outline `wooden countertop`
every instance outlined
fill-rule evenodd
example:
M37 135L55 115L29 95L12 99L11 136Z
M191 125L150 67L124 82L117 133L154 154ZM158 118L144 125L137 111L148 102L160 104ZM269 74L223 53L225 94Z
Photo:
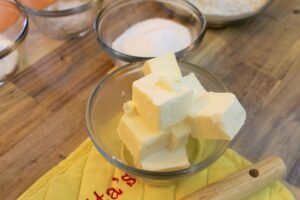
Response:
M15 199L41 176L61 161L81 143L87 136L84 118L87 98L100 79L112 68L113 64L110 58L99 48L93 32L81 39L63 42L51 40L41 35L32 25L30 32L25 42L26 63L19 71L16 76L10 79L4 87L0 88L0 197L6 199ZM300 2L296 0L290 0L286 1L274 0L271 6L260 16L254 21L240 26L217 30L209 30L201 47L198 51L185 60L201 66L218 76L231 91L236 94L246 108L248 115L246 123L232 144L233 148L247 158L255 162L271 155L278 155L282 157L288 166L288 174L286 180L293 185L300 187Z

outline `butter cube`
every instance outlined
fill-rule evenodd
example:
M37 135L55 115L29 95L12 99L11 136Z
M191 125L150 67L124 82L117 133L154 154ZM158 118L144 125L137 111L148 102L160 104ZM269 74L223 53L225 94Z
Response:
M170 135L170 139L168 148L172 151L173 151L178 148L183 147L187 144L188 140L188 137L191 131L191 129L187 124L186 122L181 122L177 124L170 127L169 128Z
M187 87L191 89L200 93L205 93L206 91L205 89L197 78L194 73L191 73L187 75L182 78L182 83Z
M202 139L218 139L229 140L233 139L240 129L244 123L246 118L246 113L244 109L234 94L230 93L214 93L211 92L204 94L201 105L200 109L196 111L194 115L187 118L187 122L192 129L191 136Z
M159 77L156 83L156 87L157 85L160 89L172 92L172 91L176 90L176 84L173 79L165 76L160 76L162 77Z
M168 76L170 76L177 80L180 80L182 77L181 72L176 59L175 54L171 53L168 53L168 54L146 61L143 67L143 71L145 75L148 75L152 73L159 75Z
M139 164L139 166L143 169L153 171L168 171L182 169L189 167L190 165L187 155L186 148L184 147L180 147L182 148L176 149L177 150L171 152L168 148L164 148L156 152L141 160Z
M135 107L133 101L128 101L123 104L123 109L124 113L128 115L134 113L135 109Z
M192 90L182 86L179 82L173 81L163 81L162 77L155 74L150 74L134 82L132 92L132 98L138 113L145 122L152 128L157 130L161 130L166 128L179 122L185 119L189 113L192 101L193 95ZM165 83L165 86L161 83L162 81ZM167 79L166 77L163 79Z
M191 113L194 113L195 110L199 110L199 108L201 108L203 100L202 101L203 95L207 92L204 88L200 82L194 74L195 73L191 73L188 75L184 76L182 80L182 84L189 88L193 90L193 100L192 104L193 104L192 108Z
M134 158L135 162L139 161L140 159L145 157L156 151L167 146L169 142L169 131L157 131L150 129L144 121L140 117L136 112L134 112L128 115L125 114L121 119L117 130L120 138L126 146Z

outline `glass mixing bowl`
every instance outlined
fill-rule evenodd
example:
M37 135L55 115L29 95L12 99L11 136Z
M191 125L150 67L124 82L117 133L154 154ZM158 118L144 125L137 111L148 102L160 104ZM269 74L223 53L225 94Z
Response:
M28 13L32 20L41 32L51 38L56 39L68 39L76 37L81 37L88 33L92 28L93 21L96 17L102 6L103 0L49 0L50 4L48 5L44 3L48 1L41 1L15 0L16 4L23 10Z
M5 0L1 0L0 3L0 87L4 85L6 79L11 76L16 72L18 68L23 66L24 61L24 52L23 43L27 35L28 31L28 20L27 15L20 10L14 3Z
M187 146L189 158L191 164L189 168L175 171L160 172L154 171L148 171L137 168L131 163L130 155L119 138L116 130L123 111L122 109L123 103L131 99L131 90L132 82L144 76L142 70L143 63L132 63L116 70L102 79L93 92L88 102L86 114L86 122L89 135L98 151L114 166L137 177L145 183L157 185L173 184L198 172L206 168L220 157L227 148L229 142L221 140L204 140L190 139ZM227 90L218 79L202 68L185 62L179 62L183 75L193 72L208 91L220 92L224 92Z
M129 55L122 52L118 51L112 47L112 43L124 32L130 27L145 20L155 18L161 18L171 20L184 26L190 31L192 40L191 44L187 47L175 53L177 58L182 58L194 50L198 48L205 34L206 26L206 21L204 17L196 7L186 1L178 0L124 0L119 0L113 2L103 9L98 16L94 24L94 28L96 32L98 41L100 45L112 58L118 66L122 66L125 64L134 62L143 61L151 57L140 57L133 55Z

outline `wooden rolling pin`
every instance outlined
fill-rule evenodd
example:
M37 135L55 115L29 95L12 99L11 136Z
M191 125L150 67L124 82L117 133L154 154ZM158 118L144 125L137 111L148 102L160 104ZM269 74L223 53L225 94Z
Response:
M283 161L278 157L271 157L254 165L250 167L237 172L223 179L200 190L195 192L188 196L181 200L242 200L246 198L271 184L275 181L282 178L286 172L286 167Z

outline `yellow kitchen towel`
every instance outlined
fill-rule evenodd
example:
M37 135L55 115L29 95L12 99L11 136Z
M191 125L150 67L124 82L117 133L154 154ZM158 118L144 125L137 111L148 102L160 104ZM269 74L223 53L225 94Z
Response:
M161 187L156 187L147 185L140 182L130 175L115 168L102 157L95 148L89 138L66 159L43 176L35 183L23 194L17 199L22 200L109 200L113 199L124 200L168 200L179 199L197 190L206 186L250 165L251 163L229 148L221 158L208 168L196 174L189 179L177 185L173 185ZM294 200L293 196L286 187L279 182L277 182L249 198L247 200Z

